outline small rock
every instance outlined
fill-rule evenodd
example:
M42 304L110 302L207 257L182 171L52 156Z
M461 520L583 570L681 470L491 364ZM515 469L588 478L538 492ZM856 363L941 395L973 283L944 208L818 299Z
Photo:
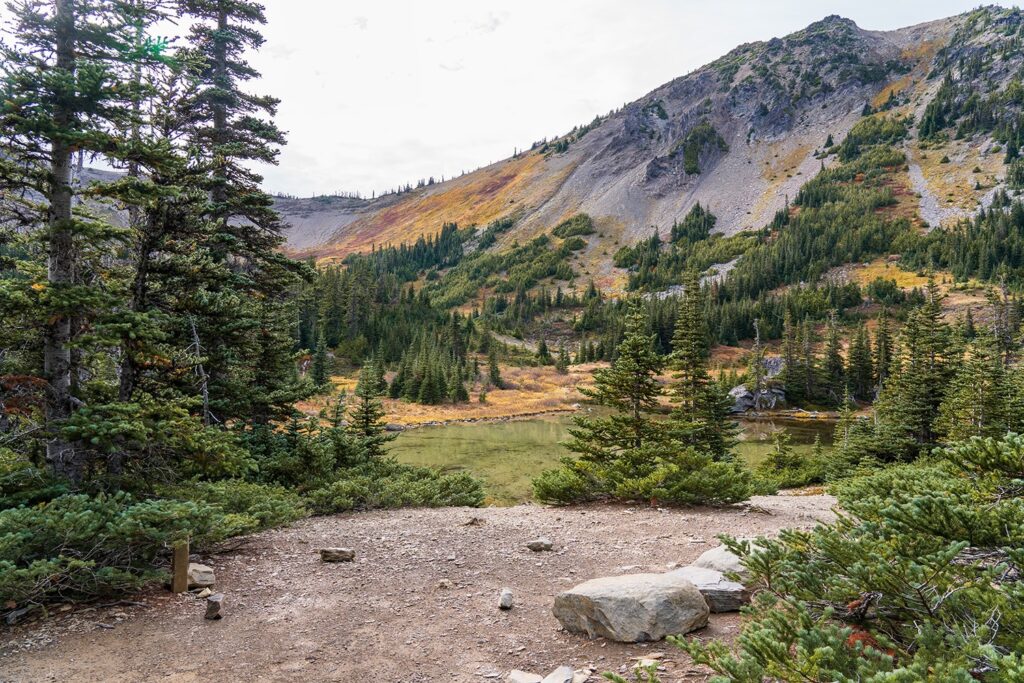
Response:
M213 591L208 587L197 593L196 597L201 599L206 598L212 595Z
M324 548L319 551L322 562L352 562L355 558L355 550L348 548L342 548Z
M541 683L572 683L575 673L571 667L567 666L561 666L544 678Z
M205 588L214 586L216 581L213 569L206 565L195 563L189 563L187 575L188 585L188 589L199 588Z
M510 610L513 606L513 592L508 588L502 588L499 599L499 608L502 610Z
M544 537L542 537L529 541L526 545L527 548L535 552L550 551L553 546L552 542L548 539Z
M220 593L215 593L207 598L207 609L204 618L208 620L219 620L224 616L222 611L224 600L224 594Z
M587 683L590 679L593 673L593 669L579 669L574 672L573 676L572 683Z
M450 579L444 578L439 581L437 587L440 589L450 589L454 588L454 584Z
M518 670L512 670L506 679L506 683L542 683L543 678L539 675Z

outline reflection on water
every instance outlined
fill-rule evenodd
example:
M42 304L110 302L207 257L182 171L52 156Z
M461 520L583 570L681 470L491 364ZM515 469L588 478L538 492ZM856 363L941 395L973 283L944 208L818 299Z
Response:
M531 498L531 480L542 471L556 466L561 458L570 455L560 443L570 438L568 430L572 423L570 415L559 415L526 420L424 427L403 432L392 445L391 452L399 461L411 464L438 467L447 471L466 470L485 480L490 502L497 504L512 504ZM825 421L769 420L740 420L742 432L736 449L738 456L752 464L759 462L771 448L771 435L777 431L786 431L791 437L791 443L799 450L810 449L816 436L820 436L823 445L831 445L833 425Z

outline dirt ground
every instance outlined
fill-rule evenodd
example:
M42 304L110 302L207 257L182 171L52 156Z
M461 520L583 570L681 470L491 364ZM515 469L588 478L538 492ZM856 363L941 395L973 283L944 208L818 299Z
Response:
M679 651L663 643L624 645L564 633L550 611L556 593L586 579L604 575L666 570L671 563L685 564L718 543L716 535L771 535L783 528L806 527L831 516L832 497L812 495L757 497L747 506L724 509L665 510L616 506L593 506L564 509L525 505L507 508L410 510L353 514L307 519L291 527L254 535L233 551L193 558L215 568L218 589L226 594L224 620L204 621L204 600L157 590L129 599L139 603L55 611L52 617L0 631L0 681L329 681L389 683L503 681L511 668L545 675L559 666L594 667L595 672L627 670L634 658L662 652L663 681L702 681L708 676ZM738 628L739 616L713 614L710 625L694 636L731 638ZM358 555L354 563L322 564L316 550L332 546L353 547ZM533 553L523 544L542 534L555 542L553 552ZM497 608L499 592L505 586L514 591L515 607L506 613Z

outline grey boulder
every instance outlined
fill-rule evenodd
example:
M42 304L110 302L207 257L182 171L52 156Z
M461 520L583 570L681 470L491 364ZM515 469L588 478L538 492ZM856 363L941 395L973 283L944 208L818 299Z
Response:
M599 578L585 582L556 596L552 613L567 631L586 634L590 637L602 637L621 642L638 642L659 640L670 634L684 634L703 627L708 623L709 607L703 596L689 580L671 573L661 574L646 573Z
M541 537L530 541L525 545L528 549L535 552L550 551L554 545L552 543L548 538Z
M722 572L714 569L692 566L688 566L669 572L674 575L680 576L692 583L705 599L711 612L716 613L737 611L750 601L750 593L742 584L727 579Z
M187 573L188 589L202 588L206 588L214 586L216 581L214 570L206 565L195 563L189 563Z
M512 670L506 678L506 683L542 683L543 679L539 675L518 670Z

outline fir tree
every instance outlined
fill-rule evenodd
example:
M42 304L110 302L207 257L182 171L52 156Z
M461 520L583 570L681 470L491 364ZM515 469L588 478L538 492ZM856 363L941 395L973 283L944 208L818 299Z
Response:
M315 386L319 388L327 386L330 379L328 350L325 333L321 330L317 338L317 344L310 368L310 377Z
M842 345L835 311L830 316L827 330L825 354L823 364L823 380L825 385L827 396L830 402L837 405L846 392L847 382L847 373L842 354Z
M850 390L854 398L867 402L873 398L874 388L874 370L872 362L871 342L865 325L861 324L857 329L850 343L848 370Z
M349 411L349 423L345 430L367 458L380 458L386 454L386 444L396 438L397 434L388 433L386 429L385 414L378 389L380 371L372 362L368 362L362 369L354 394L355 402Z
M558 357L555 366L558 373L567 375L570 363L569 355L563 343L559 348Z
M728 458L735 434L735 425L728 418L731 403L727 395L708 373L708 362L710 347L704 317L704 298L697 273L691 272L686 277L676 317L669 367L673 372L673 380L669 392L671 399L675 404L670 421L673 438L717 459Z
M488 378L491 385L496 388L501 389L504 385L500 372L500 368L498 363L496 350L492 347L488 355Z

